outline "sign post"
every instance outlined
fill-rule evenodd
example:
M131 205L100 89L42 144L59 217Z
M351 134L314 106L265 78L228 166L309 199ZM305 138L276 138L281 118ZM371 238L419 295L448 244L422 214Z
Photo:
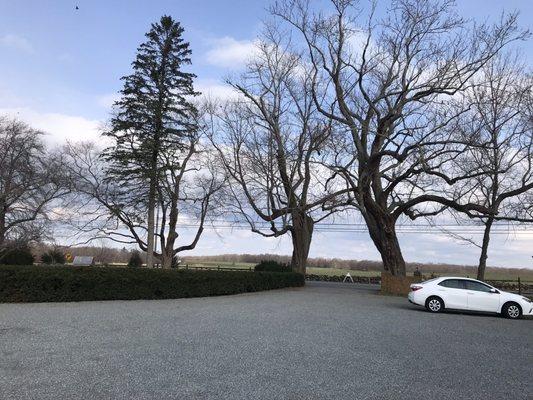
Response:
M349 279L352 283L354 283L353 279L350 274L349 271L344 278L343 281L344 282L345 282Z

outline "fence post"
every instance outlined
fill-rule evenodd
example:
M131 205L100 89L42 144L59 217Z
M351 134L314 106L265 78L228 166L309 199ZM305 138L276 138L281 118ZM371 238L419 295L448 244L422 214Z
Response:
M521 281L519 276L518 279L518 294L521 295Z

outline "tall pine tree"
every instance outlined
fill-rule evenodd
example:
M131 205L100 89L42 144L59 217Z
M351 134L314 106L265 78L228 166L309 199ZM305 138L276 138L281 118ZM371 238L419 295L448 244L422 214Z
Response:
M191 64L189 43L182 39L183 29L179 23L169 16L163 16L159 22L152 25L150 31L146 34L147 40L139 46L136 58L132 64L133 73L122 78L125 87L120 91L121 97L114 105L114 115L110 122L110 128L103 134L113 139L114 144L105 150L104 157L109 164L107 178L113 180L121 189L125 202L135 203L141 215L147 215L147 237L146 242L147 266L152 268L155 239L155 209L159 180L171 166L165 165L161 156L166 153L182 149L186 146L191 133L197 130L197 111L191 100L196 94L193 87L194 74L182 71L183 66Z

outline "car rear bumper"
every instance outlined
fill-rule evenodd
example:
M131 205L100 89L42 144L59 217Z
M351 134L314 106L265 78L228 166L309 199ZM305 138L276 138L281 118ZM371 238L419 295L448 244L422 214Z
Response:
M412 291L408 293L408 301L413 304L422 306L425 305L421 303L419 298L418 297L420 296L416 296L416 292L414 291Z

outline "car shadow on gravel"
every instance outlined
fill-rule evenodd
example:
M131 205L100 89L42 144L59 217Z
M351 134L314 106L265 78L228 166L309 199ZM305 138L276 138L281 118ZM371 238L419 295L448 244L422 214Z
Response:
M447 310L443 311L444 314L459 315L466 315L474 317L495 317L505 319L501 315L493 313L477 312L473 311L453 310ZM390 307L400 309L429 314L430 314L424 307L420 306L413 305L409 303L404 304L391 304ZM533 320L533 316L522 316L521 319L524 320Z

